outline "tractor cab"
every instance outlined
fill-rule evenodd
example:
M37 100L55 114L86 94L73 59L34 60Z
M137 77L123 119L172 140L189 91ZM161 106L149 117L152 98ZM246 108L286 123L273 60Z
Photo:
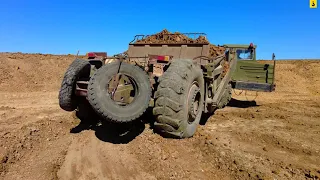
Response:
M256 60L256 50L257 46L250 43L249 45L229 44L224 46L226 49L226 56L229 61L235 60L237 61L235 69L231 77L231 83L233 88L243 90L262 91L267 92L271 92L275 90L274 75L275 61L271 64L262 64ZM274 61L274 53L272 58Z
M236 49L237 59L240 60L255 60L256 56L255 58L255 52L256 46L253 46L252 42L249 47L239 48Z

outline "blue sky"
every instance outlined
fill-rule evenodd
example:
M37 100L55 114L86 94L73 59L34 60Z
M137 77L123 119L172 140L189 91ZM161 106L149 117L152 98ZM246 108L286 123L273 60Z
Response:
M30 53L75 54L79 49L81 54L91 51L105 51L110 55L122 52L128 48L128 44L136 34L152 34L160 31L165 28L170 31L189 32L203 32L207 34L209 40L212 44L253 43L258 45L257 58L262 59L270 59L273 51L277 58L320 58L320 7L313 9L309 9L309 0L283 0L255 1L251 0L243 1L232 0L226 1L205 1L201 0L193 1L169 1L165 0L149 1L140 1L118 0L113 1L103 0L92 0L88 1L80 0L57 0L51 1L29 0L1 0L0 9L0 52L26 52Z

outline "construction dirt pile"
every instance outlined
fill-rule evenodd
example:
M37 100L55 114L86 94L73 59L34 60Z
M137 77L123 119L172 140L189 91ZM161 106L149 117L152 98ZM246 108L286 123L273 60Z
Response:
M69 65L71 61L75 59L75 55L65 55L61 56L59 55L43 54L39 54L5 53L0 54L1 59L0 72L0 82L2 90L8 89L10 92L13 88L17 91L26 92L43 90L42 91L50 90L54 87L58 90L61 82L60 80L64 74L63 69Z
M209 43L205 36L200 35L196 38L194 38L190 37L185 34L182 34L178 32L173 33L169 32L166 28L160 32L155 34L144 37L141 39L136 40L135 44L146 44L144 43L153 44L162 44L166 43L170 44L187 43L193 44L194 43L205 43L203 44ZM211 44L210 45L210 49L209 51L210 57L215 57L220 55L224 53L225 49L226 48L218 46Z
M189 44L196 43L205 43L203 44L209 43L206 38L206 37L200 35L197 39L191 38L184 34L182 34L178 32L172 33L165 29L160 32L153 35L151 35L147 36L142 39L137 40L135 43L138 44L142 44L140 43L146 44L144 43L155 44L164 44L168 43L169 44L174 43L172 44L181 43L191 43Z
M210 44L209 56L213 58L214 57L218 56L224 53L225 52L225 48L220 46L217 46Z
M260 93L248 92L234 91L233 98L227 107L216 111L207 121L205 125L200 125L194 137L181 140L163 138L153 132L149 123L153 122L153 117L147 113L142 119L143 121L126 128L111 124L97 125L93 124L89 127L79 124L80 120L72 113L61 110L58 103L58 93L63 75L75 56L11 53L0 53L0 158L0 179L10 180L25 179L39 180L58 179L64 180L79 179L148 179L152 180L181 179L286 179L320 179L320 61L278 61L276 69L276 91L271 93ZM99 119L92 114L89 118L92 122Z

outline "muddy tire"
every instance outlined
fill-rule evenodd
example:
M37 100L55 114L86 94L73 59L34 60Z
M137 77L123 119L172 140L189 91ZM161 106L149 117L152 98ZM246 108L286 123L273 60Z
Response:
M228 104L232 97L232 89L230 84L227 85L229 86L227 86L223 95L220 101L217 106L217 108L221 109L222 108L223 108Z
M155 106L153 109L153 113L156 117L156 121L154 125L154 131L165 137L180 138L188 138L193 136L196 130L202 115L204 98L204 83L203 74L201 68L190 60L174 60L160 79L159 85L157 90L155 93Z
M131 103L125 106L121 106L114 101L113 100L107 90L110 81L117 72L119 66L119 62L111 62L113 63L106 64L96 71L89 81L88 90L88 100L91 105L97 114L101 116L103 120L120 123L130 122L139 118L146 110L148 108L151 97L151 87L148 75L145 71L138 67L124 62L122 64L119 73L124 74L127 76L132 78L136 87L136 95Z
M59 99L59 105L63 110L68 111L72 111L76 109L77 107L77 98L75 94L74 95L76 85L76 81L80 78L86 78L90 76L90 69L91 67L89 62L85 60L79 59L75 59L70 65L66 71L64 75L58 97Z

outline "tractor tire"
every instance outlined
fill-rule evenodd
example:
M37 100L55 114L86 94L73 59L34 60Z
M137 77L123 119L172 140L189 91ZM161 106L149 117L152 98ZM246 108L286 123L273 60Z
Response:
M77 107L77 98L75 94L74 94L76 86L76 83L79 78L87 78L90 76L90 72L91 66L89 62L85 60L81 59L75 59L70 65L66 71L64 75L58 97L59 99L59 104L62 109L66 111L72 111L76 109Z
M148 109L151 96L151 86L149 78L146 72L140 68L134 65L122 62L119 73L124 74L129 77L130 77L136 87L135 90L137 90L135 99L129 104L125 106L121 106L111 99L111 95L108 93L107 88L110 81L118 72L119 62L114 62L106 64L96 71L89 81L88 90L88 95L87 97L89 102L97 114L101 116L103 120L119 123L125 123L133 121L139 118Z
M176 60L172 62L168 68L160 78L158 87L155 93L155 106L153 109L153 113L156 117L156 121L154 125L154 130L164 137L179 138L179 139L192 137L195 133L201 118L204 106L204 81L202 69L191 60L184 60Z
M227 86L221 99L217 106L218 109L222 109L223 108L228 104L232 97L232 88L230 84L227 85L229 86Z

